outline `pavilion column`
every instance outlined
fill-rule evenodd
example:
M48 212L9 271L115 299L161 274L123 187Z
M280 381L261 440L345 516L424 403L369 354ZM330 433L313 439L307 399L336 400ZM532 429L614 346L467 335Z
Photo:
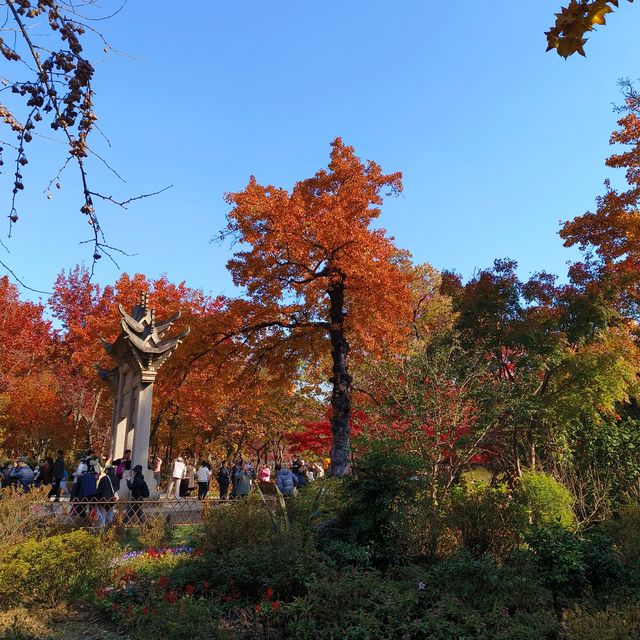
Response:
M151 425L153 390L153 382L142 382L138 388L135 419L135 428L133 432L132 453L132 468L137 465L141 465L152 497L157 497L158 493L152 470L148 469L149 453L149 446Z
M180 311L168 320L156 322L154 309L150 308L148 294L143 294L130 315L118 304L121 317L121 333L113 344L102 341L103 346L118 365L112 370L106 371L98 368L99 375L110 383L115 392L114 407L111 432L110 453L111 461L122 457L125 450L131 449L131 467L141 466L152 496L158 496L152 472L148 467L154 381L161 366L173 354L180 343L189 333L188 327L177 337L164 340L163 336L180 316Z

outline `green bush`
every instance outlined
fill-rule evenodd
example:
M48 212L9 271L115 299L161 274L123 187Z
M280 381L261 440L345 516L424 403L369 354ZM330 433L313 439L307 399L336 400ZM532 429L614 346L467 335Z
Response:
M452 491L445 519L448 526L459 534L463 545L473 556L478 557L486 554L498 559L506 557L521 541L526 522L521 506L513 500L505 484L491 487L482 482L473 482L466 486L458 486Z
M152 631L153 636L165 640L230 640L229 635L220 629L217 619L221 614L208 599L188 597L182 597L174 603L158 602L154 606L126 605L122 606L115 603L109 606L108 612L111 618L121 626L127 630L128 636L135 640L146 640Z
M419 473L422 463L419 457L405 453L396 442L376 441L368 444L368 451L356 463L353 474L343 480L343 507L337 518L344 540L370 548L372 561L382 569L391 563L405 560L403 549L406 545L409 528L406 517L424 484Z
M367 567L370 563L370 553L368 548L353 543L345 542L338 540L330 540L321 546L321 551L323 555L323 559L329 566L334 568L357 567Z
M615 519L611 519L602 524L602 529L610 536L623 564L631 568L640 569L640 505L635 503L628 503L621 506L618 511Z
M527 511L531 524L538 526L544 526L549 524L558 523L566 528L575 528L576 520L573 510L573 497L567 488L551 476L541 472L526 472L521 476L516 494L519 500Z
M147 518L140 528L138 536L138 542L145 548L157 548L170 543L175 528L160 515L147 517Z
M558 522L547 526L534 528L526 536L526 540L537 564L540 578L553 594L555 609L559 611L577 597L581 596L587 586L587 564L585 560L585 545L583 540L578 536L568 531Z
M520 579L513 572L499 567L489 560L477 560L464 553L441 562L429 571L416 566L405 567L400 573L390 574L355 569L324 573L309 585L308 594L285 606L280 619L282 637L300 640L326 640L338 638L353 640L430 640L434 638L468 640L536 640L556 635L558 624L551 608L549 593L534 580Z
M96 588L107 575L113 549L112 544L108 538L98 538L81 529L68 534L55 536L41 540L30 540L15 546L0 556L0 604L16 606L30 604L42 604L53 605L70 598L75 599Z
M271 588L283 598L297 596L304 592L307 575L315 570L318 557L314 548L313 524L305 504L287 504L287 509L292 511L293 521L282 510L278 503L268 506L256 495L222 508L212 510L197 541L204 553L198 562L200 574L208 580L214 588L224 591L236 591L243 597L254 599L266 589ZM316 499L308 492L308 498L291 498L295 502L303 502L308 499L308 507Z
M608 607L601 611L590 611L581 607L577 607L567 612L565 616L565 640L637 640L640 636L640 605L636 602Z

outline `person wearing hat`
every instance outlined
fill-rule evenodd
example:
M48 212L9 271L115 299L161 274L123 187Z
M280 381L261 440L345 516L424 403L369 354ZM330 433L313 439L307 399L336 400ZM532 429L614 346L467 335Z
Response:
M131 493L131 505L127 515L128 520L138 524L143 524L144 520L144 516L141 502L145 499L149 497L150 493L148 486L144 478L142 465L136 465L133 469L133 479L127 479L127 485Z
M180 484L185 475L186 467L183 457L179 456L173 462L171 470L171 479L167 491L167 497L171 497L172 492L175 491L175 497L180 498Z

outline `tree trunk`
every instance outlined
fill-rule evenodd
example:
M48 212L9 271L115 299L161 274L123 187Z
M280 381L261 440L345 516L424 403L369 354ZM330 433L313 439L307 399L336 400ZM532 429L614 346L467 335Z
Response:
M351 405L351 378L348 373L347 357L349 349L349 345L344 333L344 283L341 277L336 283L332 284L328 292L330 303L330 336L332 349L333 375L331 381L333 386L331 402L332 409L331 424L333 438L330 456L331 462L330 475L340 477L346 475L348 469L350 432L349 426Z

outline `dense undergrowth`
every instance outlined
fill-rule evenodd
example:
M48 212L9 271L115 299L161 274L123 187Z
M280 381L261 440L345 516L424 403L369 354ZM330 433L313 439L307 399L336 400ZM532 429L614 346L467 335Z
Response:
M136 553L129 551L113 532L99 536L82 531L52 532L35 523L26 529L22 541L0 547L0 637L19 639L56 637L53 629L43 628L40 612L43 608L91 606L102 612L102 618L134 639L147 637L150 627L158 638L193 640L223 638L391 640L428 639L467 640L622 640L640 637L640 507L633 504L620 505L611 519L580 531L566 490L548 475L527 473L515 486L468 481L453 488L444 504L436 504L420 477L398 453L373 449L350 478L315 482L290 501L266 502L258 495L211 511L205 525L191 532L189 544L164 548L168 536L176 536L161 523L151 523L140 536L147 546ZM0 509L28 509L27 504L2 498Z

